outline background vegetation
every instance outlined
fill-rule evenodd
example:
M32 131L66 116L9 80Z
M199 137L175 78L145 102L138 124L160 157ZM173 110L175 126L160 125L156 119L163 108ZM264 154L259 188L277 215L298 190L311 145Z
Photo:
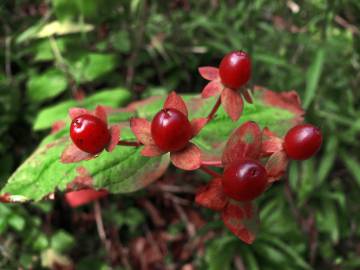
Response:
M203 65L217 65L224 54L232 49L243 49L251 54L253 61L252 83L281 91L295 89L299 92L307 112L306 120L320 126L325 135L323 148L317 157L305 162L291 164L288 177L274 186L259 202L262 222L258 239L252 247L243 244L228 232L213 213L193 205L193 194L196 186L208 178L204 175L169 171L160 181L143 191L125 196L112 196L100 202L106 236L102 235L95 213L99 213L99 205L70 209L59 195L56 201L21 206L0 204L0 269L40 269L49 267L59 269L106 269L251 269L360 269L360 217L359 213L360 181L359 135L360 131L360 2L355 0L271 1L260 0L246 1L207 1L185 0L157 1L135 0L131 1L109 0L1 0L0 5L0 185L34 149L42 137L48 133L52 123L66 115L66 110L77 102L90 109L99 103L114 106L124 105L131 100L176 89L180 92L198 92L205 83L197 73L197 67Z

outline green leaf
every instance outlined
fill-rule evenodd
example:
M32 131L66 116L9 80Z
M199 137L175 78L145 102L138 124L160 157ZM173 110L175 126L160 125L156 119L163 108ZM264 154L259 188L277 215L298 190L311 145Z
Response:
M92 186L96 188L104 188L114 193L124 193L134 191L146 186L162 174L169 164L169 156L165 154L161 157L147 158L140 155L141 147L117 147L112 153L104 152L94 159L73 164L60 164L60 155L69 142L68 129L64 129L45 138L38 148L20 167L10 178L1 193L8 193L12 195L22 195L21 199L39 200L56 189L65 190L67 185L78 176L77 170L85 171L92 180ZM295 120L299 115L288 109L288 106L281 106L272 104L265 98L265 94L278 95L266 90L259 90L256 94L257 101L252 105L246 105L242 118L239 122L234 123L225 115L224 111L220 110L214 120L208 124L194 140L204 151L208 150L212 152L214 145L223 145L230 133L244 121L253 120L257 121L261 127L268 126L279 134L283 133L296 122ZM204 100L196 96L189 95L185 97L191 115L195 117L206 116L211 109L215 100L211 99ZM151 118L162 107L163 99L158 97L153 97L139 103L131 104L128 108L132 108L137 114ZM127 127L122 130L122 139L135 139ZM116 123L119 117L124 117L124 112L112 114L110 120ZM280 94L276 98L281 99Z
M70 62L70 68L71 72L75 78L78 83L82 83L91 81L95 80L116 68L118 61L115 54L86 53L85 53Z
M59 230L52 236L51 241L50 247L60 253L64 253L70 250L75 244L75 240L72 236L72 235L63 230Z
M325 50L323 49L319 49L316 54L315 58L308 71L307 74L306 86L304 100L304 108L307 109L311 103L316 94L316 90L318 86L325 60Z
M360 165L359 161L348 152L341 151L340 154L340 156L345 165L350 173L354 178L358 185L360 186Z
M68 118L68 110L73 107L81 107L89 109L94 109L97 105L101 105L113 107L117 107L122 105L130 99L130 92L124 88L118 87L119 88L106 89L100 90L96 93L80 101L71 100L67 101L45 108L39 112L33 126L33 130L40 130L50 128L55 121L64 120Z
M44 73L31 76L27 83L27 94L32 102L42 102L46 100L54 97L66 90L67 86L67 81L65 75L61 71L54 69L50 69Z
M323 184L330 172L332 168L335 161L336 156L338 152L337 150L338 146L338 140L336 136L331 136L327 138L327 141L324 152L323 157L319 165L318 172L317 183L319 186Z
M213 240L206 250L205 259L209 270L217 270L221 269L226 270L231 270L231 263L233 259L236 250L237 244L237 239L231 236L227 236L229 237L224 237Z
M166 169L169 163L169 159L168 155L152 158L147 158L140 155L141 148L129 147L118 147L111 153L105 152L101 153L97 158L87 161L83 161L78 163L64 164L60 162L60 157L62 152L69 142L68 137L63 137L48 144L40 146L17 170L10 178L0 193L8 193L12 195L22 195L28 200L40 200L45 196L55 191L54 189L65 190L67 185L77 177L77 168L85 170L92 180L93 187L97 188L104 188L113 193L126 193L135 191L149 184L158 178Z

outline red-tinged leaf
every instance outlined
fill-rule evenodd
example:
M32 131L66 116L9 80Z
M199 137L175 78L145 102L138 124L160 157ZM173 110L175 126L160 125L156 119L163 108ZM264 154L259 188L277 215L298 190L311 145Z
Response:
M142 156L149 157L154 157L159 156L164 154L165 152L163 151L154 144L146 144L142 150L141 153Z
M91 112L89 110L81 108L73 108L69 109L69 115L72 120L77 117L85 114L91 114Z
M107 123L107 113L105 107L101 106L97 106L95 110L95 111L94 115L99 118L105 123Z
M66 124L66 122L62 120L60 120L55 122L54 122L52 126L50 134L52 134L56 133L64 128L65 128Z
M224 223L232 233L236 235L240 239L246 243L250 244L254 241L258 223L258 215L255 207L250 203L245 203L237 202L231 199L226 206L222 213L222 219Z
M215 80L218 78L219 78L219 69L215 67L207 66L203 67L199 67L198 70L201 76L205 79L210 81Z
M151 123L145 119L141 118L133 118L131 119L130 120L130 127L136 137L139 141L145 145L152 144L154 144L154 142L151 135Z
M92 189L93 187L93 178L92 178L90 173L89 172L85 167L81 166L80 166L76 168L76 170L77 176L69 183L67 184L66 189L69 191L73 191L83 189Z
M166 99L163 107L164 109L169 108L175 109L181 112L186 116L188 116L188 111L185 103L181 96L177 95L175 91L173 91L168 95L167 99Z
M223 191L222 182L221 178L215 178L209 183L198 190L195 198L195 202L200 205L207 208L211 209L215 211L221 211L225 206L228 200L227 201L227 196L225 195Z
M248 103L252 104L253 102L250 92L250 89L244 89L242 92L242 94L245 99Z
M243 158L247 158L258 159L260 155L261 149L261 131L258 125L254 122L249 121L243 124L233 132L228 140L223 153L222 160L224 166L234 161L239 160Z
M95 201L108 195L108 192L105 190L99 190L99 191L92 189L86 189L82 190L69 192L65 194L65 198L68 204L73 208L75 208L89 203Z
M221 96L221 102L223 107L225 111L233 121L237 121L240 117L242 113L243 109L243 102L242 98L238 93L231 89L227 88L226 88L222 91Z
M193 133L193 136L196 136L201 130L205 125L207 123L208 119L206 118L196 118L198 119L193 119L191 122L192 129Z
M120 137L121 127L118 125L114 125L110 127L110 141L106 149L108 152L112 152L115 148L116 147L118 142L119 142Z
M285 92L279 93L275 92L259 87L255 88L262 91L262 99L264 103L272 106L287 110L295 114L295 116L293 120L294 124L298 124L303 122L303 119L304 111L301 106L301 101L299 95L294 91Z
M279 151L270 156L265 166L268 176L268 182L270 183L278 180L282 177L286 170L288 162L287 154L283 151Z
M189 143L183 150L175 152L171 152L170 154L170 158L174 166L184 170L195 170L199 168L201 164L201 152L199 148L195 145L193 143Z
M276 152L282 151L283 149L283 139L278 137L266 127L266 128L263 129L262 138L262 143L261 156L262 156L266 157L271 155Z
M223 88L223 87L220 81L216 80L210 82L203 88L202 92L202 96L203 98L207 98L218 95L220 94Z
M94 157L93 156L93 155L85 152L76 147L73 143L70 143L68 147L65 148L61 156L61 162L64 163L71 163L78 162L84 160L88 160Z

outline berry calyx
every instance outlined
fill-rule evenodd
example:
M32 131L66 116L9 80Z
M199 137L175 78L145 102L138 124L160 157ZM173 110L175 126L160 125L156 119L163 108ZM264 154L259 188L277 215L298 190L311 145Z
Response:
M248 201L252 200L256 198L262 194L266 188L267 184L267 174L265 169L263 165L256 160L248 159L238 161L234 162L225 168L222 180L223 188L225 194L234 199L240 201Z
M85 114L77 117L73 119L70 128L70 136L74 144L80 149L85 152L92 154L97 154L104 150L105 147L109 144L111 136L106 123L99 118L95 116L89 114Z
M246 52L242 51L233 51L224 56L220 63L219 68L219 73L222 83L227 87L234 89L238 89L249 81L251 74L251 62L250 58Z
M322 134L320 129L310 124L301 124L303 125L298 125L290 129L287 133L284 139L284 147L285 151L289 158L296 160L304 160L309 158L315 154L319 149L322 143Z
M181 112L175 109L170 108L166 108L157 113L153 119L151 125L151 135L154 140L156 145L162 150L167 152L178 151L182 149L186 146L193 135L191 125L187 117Z

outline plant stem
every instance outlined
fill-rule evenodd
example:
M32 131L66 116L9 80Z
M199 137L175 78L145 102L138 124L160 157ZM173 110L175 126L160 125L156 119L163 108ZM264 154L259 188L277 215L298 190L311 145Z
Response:
M135 141L124 141L120 140L117 144L117 145L126 146L132 146L137 147L143 145L141 142Z
M221 104L221 96L219 96L211 111L207 117L208 120L207 123L211 121L215 115L215 114L220 106Z
M222 177L220 176L222 175L210 169L206 166L202 165L199 169L213 177L218 178Z

